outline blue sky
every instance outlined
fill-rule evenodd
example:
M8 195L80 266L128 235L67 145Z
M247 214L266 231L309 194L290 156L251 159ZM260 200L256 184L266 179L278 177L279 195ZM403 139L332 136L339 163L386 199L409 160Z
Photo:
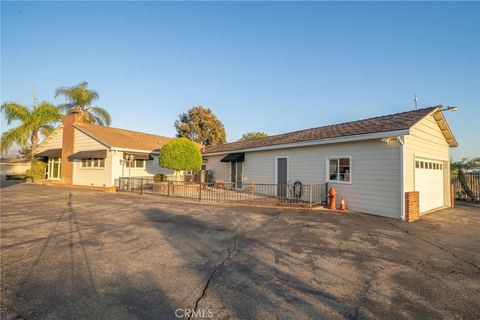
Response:
M113 117L112 126L171 136L175 134L173 124L178 114L192 106L203 105L211 108L225 125L228 141L234 141L247 131L263 131L274 134L413 109L413 95L417 92L420 107L440 104L460 106L460 111L447 114L447 118L461 146L451 152L455 159L480 155L480 3L455 2L393 3L383 2L349 3L313 2L298 3L288 2L236 3L228 2L191 3L131 2L78 3L72 2L1 2L1 100L32 104L32 84L39 99L61 104L61 99L54 99L54 88L86 81L101 94L97 104L108 109ZM2 118L2 132L6 128Z

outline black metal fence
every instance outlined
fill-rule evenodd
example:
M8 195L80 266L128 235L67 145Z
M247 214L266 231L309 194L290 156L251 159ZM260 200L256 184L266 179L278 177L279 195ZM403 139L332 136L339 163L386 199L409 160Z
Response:
M117 187L120 192L136 192L142 194L156 194L170 197L185 198L192 199L204 202L229 203L240 203L260 205L276 205L281 206L310 207L325 205L325 201L326 197L324 184L294 185L243 183L241 187L236 186L231 183L202 183L178 181L156 181L151 177L129 177L118 179L118 183Z
M468 186L471 190L475 196L475 200L478 201L480 200L480 172L474 173L465 173L466 182ZM472 201L472 200L463 189L457 175L451 177L451 182L453 188L455 199Z

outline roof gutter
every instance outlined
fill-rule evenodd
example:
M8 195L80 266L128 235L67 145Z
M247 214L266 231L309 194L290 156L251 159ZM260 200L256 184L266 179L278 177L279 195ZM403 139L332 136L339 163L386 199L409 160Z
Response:
M395 136L399 136L408 135L409 131L407 128L403 130L391 131L348 136L331 138L312 140L293 143L283 144L261 147L257 147L241 149L235 149L227 151L216 152L210 153L204 153L203 156L209 156L240 152L248 152L261 151L281 149L301 147L305 147L319 145L328 144L349 142L382 138L386 137Z
M405 164L404 157L404 147L405 149L404 142L401 136L397 136L397 141L400 145L400 179L401 187L400 185L401 194L401 198L400 196L401 202L400 206L401 210L401 220L405 222L405 194L404 189L405 175L404 162Z
M159 154L159 151L145 150L137 149L119 148L110 148L110 151L119 152L132 152L143 153L147 153L157 155Z

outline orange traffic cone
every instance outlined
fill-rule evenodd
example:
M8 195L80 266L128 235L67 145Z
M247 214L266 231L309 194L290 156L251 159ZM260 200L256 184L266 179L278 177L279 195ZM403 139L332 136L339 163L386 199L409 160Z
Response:
M338 209L341 210L346 210L346 207L344 198L342 196L340 206Z

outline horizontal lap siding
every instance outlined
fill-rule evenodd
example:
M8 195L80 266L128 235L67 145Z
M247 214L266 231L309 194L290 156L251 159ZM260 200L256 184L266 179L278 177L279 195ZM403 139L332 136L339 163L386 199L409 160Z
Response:
M102 150L106 150L107 148L106 146L94 139L77 129L75 129L75 152L81 151Z
M111 174L112 156L109 151L105 160L105 168L81 168L81 160L74 160L74 178L73 183L77 185L107 186L111 186Z
M324 184L326 180L326 157L337 156L351 156L352 162L352 184L329 183L337 189L337 202L344 196L347 203L347 207L351 210L390 217L400 218L401 207L400 150L399 145L395 142L387 145L378 139L366 141L295 148L277 150L250 152L246 153L242 180L246 183L250 182L261 183L275 183L275 157L288 156L289 184L299 181L305 184ZM229 167L219 161L223 156L208 156L207 169L214 171L215 177L229 175Z
M145 176L145 177L149 176L153 176L157 174L163 174L169 176L175 176L175 171L170 169L167 169L160 167L159 162L158 156L154 156L153 158L155 159L146 161L146 163L145 168L131 168L125 167L125 176L128 176L129 174L133 177L134 176Z
M105 160L105 168L81 168L81 160L74 160L74 184L81 185L106 186L111 186L111 177L112 155L107 151L107 157ZM107 147L75 128L75 152L94 150L106 150Z
M206 169L212 171L214 176L215 181L216 180L224 180L224 182L228 182L231 180L230 173L230 163L226 162L221 162L220 160L226 155L220 155L218 156L209 156L207 157L208 161L206 163Z
M112 157L109 151L107 153L107 157L105 160L105 168L81 168L81 160L74 160L74 184L81 185L106 186L111 186L111 175ZM107 147L96 140L77 129L75 129L75 152L94 150L107 150Z
M258 183L275 183L275 156L288 156L289 162L289 183L293 183L298 180L305 184L311 184L326 183L326 157L337 156L352 156L352 184L330 183L337 191L337 202L343 196L351 210L398 218L400 214L400 155L398 145L392 144L388 146L379 140L337 144L269 151L247 153L244 175L247 180L254 181ZM379 174L382 178L378 179Z
M145 168L129 168L125 166L123 161L124 157L124 152L119 151L117 152L113 152L114 156L113 157L112 180L112 185L117 178L123 177L148 177L153 176L157 174L164 174L172 178L176 176L175 171L170 169L161 168L159 164L158 155L154 155L152 160L147 160L146 163Z
M46 139L41 145L37 152L39 152L51 149L61 149L62 147L63 134L63 130L61 127L57 127Z
M405 136L405 153L404 157L405 161L405 191L407 192L415 190L415 157L424 157L428 159L435 159L442 160L444 165L444 183L445 181L444 193L445 205L448 205L448 201L450 192L449 187L449 168L450 148L445 138L435 120L432 116L428 116L413 127L410 131L410 135Z

